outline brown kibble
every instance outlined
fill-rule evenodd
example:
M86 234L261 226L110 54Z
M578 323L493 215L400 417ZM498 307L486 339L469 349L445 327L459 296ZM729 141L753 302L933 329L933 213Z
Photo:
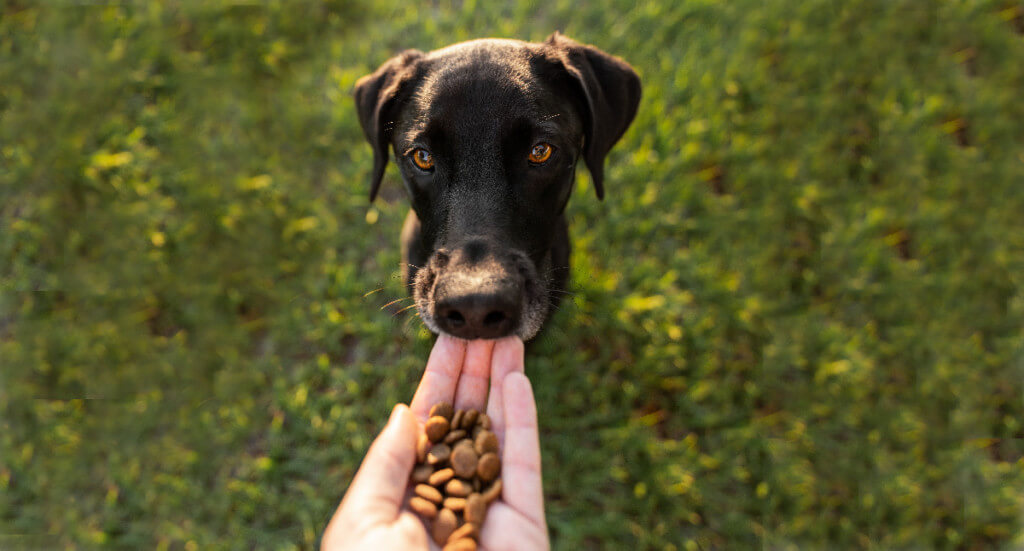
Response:
M461 539L470 538L475 539L479 539L479 529L477 525L471 522L467 522L452 533L449 537L447 541L451 543Z
M433 416L428 419L425 425L425 431L426 435L431 442L438 442L442 440L449 431L449 421L445 418L441 416Z
M446 545L441 551L475 551L478 549L476 541L470 538L463 538L454 541Z
M445 487L445 493L451 497L466 497L472 493L472 486L467 482L458 478L454 478L449 481Z
M426 434L421 433L418 438L417 444L416 455L418 463L422 463L426 460L426 456L428 451L430 447L430 441Z
M444 438L443 442L447 444L451 445L467 436L466 430L460 429L450 431Z
M445 468L435 472L429 477L428 482L431 486L439 487L447 482L454 477L454 471L450 468Z
M451 450L449 446L442 443L434 445L427 454L427 462L431 465L435 465L448 460L451 455Z
M490 431L484 430L479 433L474 442L474 449L481 456L489 452L498 452L498 440L495 434Z
M443 504L444 508L449 509L456 512L461 511L465 508L466 502L466 498L449 497L444 499Z
M451 533L455 531L458 525L458 520L454 512L449 509L441 509L437 515L433 525L432 535L435 542L439 545L444 545Z
M467 429L471 429L474 425L476 421L480 411L473 409L469 409L464 415L460 424L460 428Z
M451 465L456 475L461 478L470 479L478 469L478 457L472 445L467 440L465 444L461 443L456 446L450 457L451 461Z
M434 471L433 465L418 465L413 469L411 479L415 483L423 483L427 482Z
M487 509L488 504L480 493L472 493L466 500L464 512L464 517L466 521L479 525L483 524Z
M501 468L501 463L496 453L489 452L480 457L477 466L476 473L479 478L486 482L493 480L500 474Z
M443 496L437 488L426 484L420 484L415 487L414 491L417 496L432 502L435 504L439 504L443 501Z
M502 493L502 481L498 479L485 491L481 494L487 504L491 503L500 497Z
M416 463L411 475L413 491L407 506L425 520L433 540L446 551L476 551L481 529L490 504L499 499L502 493L500 446L492 427L494 423L486 413L475 409L455 410L450 403L442 402L431 407L429 417L416 443Z
M422 517L430 519L435 517L438 513L437 505L419 496L414 496L409 499L409 505L411 509Z
M454 409L451 403L445 402L440 402L432 407L429 412L429 417L440 416L444 418L450 422L454 414Z

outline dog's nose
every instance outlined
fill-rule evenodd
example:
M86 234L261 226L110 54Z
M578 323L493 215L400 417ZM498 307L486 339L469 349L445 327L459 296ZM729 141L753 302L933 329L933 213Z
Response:
M471 293L445 297L436 304L436 322L443 331L459 338L468 339L484 338L489 339L499 338L510 334L517 323L520 306L518 296L511 293L495 292L497 293Z

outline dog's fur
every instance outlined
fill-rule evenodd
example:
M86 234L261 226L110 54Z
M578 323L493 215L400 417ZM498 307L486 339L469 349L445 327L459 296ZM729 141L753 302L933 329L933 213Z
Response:
M361 126L375 153L370 199L376 197L392 148L412 204L402 232L403 274L427 328L463 338L496 338L514 333L527 341L534 336L557 303L567 281L570 249L564 210L571 193L577 160L582 156L591 174L598 197L603 198L603 165L606 154L627 129L636 114L641 92L639 78L628 64L595 48L574 42L556 32L543 43L488 39L465 42L427 53L409 49L386 61L377 71L359 80L354 91ZM538 165L527 160L532 150L540 142L552 145L551 157ZM412 156L419 148L429 152L434 166L428 170L419 169Z

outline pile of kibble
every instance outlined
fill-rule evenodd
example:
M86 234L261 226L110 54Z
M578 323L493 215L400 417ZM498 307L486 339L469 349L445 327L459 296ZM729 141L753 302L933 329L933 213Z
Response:
M491 422L487 415L474 409L455 411L450 403L439 403L432 408L417 445L417 463L412 472L413 494L409 500L409 507L423 518L428 525L432 539L446 551L474 551L489 505L502 494L501 466L497 436L491 430Z

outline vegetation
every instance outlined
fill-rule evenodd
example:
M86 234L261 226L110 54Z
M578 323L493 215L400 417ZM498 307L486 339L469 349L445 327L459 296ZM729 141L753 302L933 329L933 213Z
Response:
M278 1L257 5L196 1L126 2L97 6L3 0L0 19L0 548L311 549L392 404L409 400L433 340L407 306L399 276L398 233L407 205L393 166L375 205L367 204L371 151L361 136L349 92L356 80L405 47L426 50L482 35L541 40L555 29L628 59L642 76L645 94L636 122L608 160L606 201L598 202L583 168L569 212L574 243L572 295L527 353L541 416L547 514L556 549L995 549L1024 545L1024 73L1024 5L1015 0L687 1L563 0L531 3Z

